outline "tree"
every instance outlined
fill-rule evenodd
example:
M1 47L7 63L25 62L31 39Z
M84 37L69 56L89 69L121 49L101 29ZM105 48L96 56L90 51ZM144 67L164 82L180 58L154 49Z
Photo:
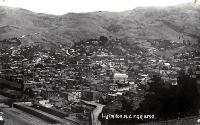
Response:
M31 88L26 88L24 92L24 94L28 95L31 99L32 98L34 97L34 94Z
M99 41L101 41L101 45L105 45L108 41L108 38L104 36L100 36Z
M122 110L121 108L122 112L124 112L126 114L131 114L133 107L132 108L132 103L131 99L126 99L128 98L123 97L121 101L122 105Z
M165 120L179 117L183 117L192 115L196 115L198 114L199 104L199 96L197 88L197 84L196 79L189 77L191 76L186 75L181 72L178 78L177 77L178 86L174 86L172 85L168 88L165 87L160 77L156 76L154 76L149 84L149 88L145 97L144 101L140 104L140 108L136 110L137 112L147 114L155 114L159 120L160 119Z
M184 113L186 115L191 115L196 114L198 113L199 105L199 94L197 88L197 84L196 79L189 77L191 76L186 75L183 75L179 76L177 81L178 83L179 91L179 95L177 100L179 101L179 105L178 107L180 112Z

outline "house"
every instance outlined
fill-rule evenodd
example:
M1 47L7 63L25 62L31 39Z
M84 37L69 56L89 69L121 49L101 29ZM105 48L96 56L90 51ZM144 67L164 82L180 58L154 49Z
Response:
M40 94L41 90L33 87L27 87L29 88L25 88L23 91L24 95L30 98L31 96L31 98L35 98L36 100L36 97L40 96Z
M3 68L1 64L0 66L0 70L4 69Z
M95 101L99 100L102 95L102 93L97 91L91 90L83 90L82 93L82 97L80 97L84 100L91 101Z
M114 73L113 79L115 84L117 82L122 83L129 83L127 82L128 78L128 75L124 73Z
M110 90L115 91L118 89L118 85L116 84L110 84L109 87Z
M38 102L40 103L38 104L40 104L46 107L50 108L54 105L50 104L49 100L42 100Z
M105 94L110 93L110 90L109 85L101 84L97 84L96 88L97 86L96 91L98 91Z
M33 87L33 83L31 82L26 81L22 84L24 85L24 89L23 87L24 90L28 88L32 88Z
M81 90L69 89L67 91L67 100L70 101L79 102L81 98Z
M25 58L25 59L22 60L22 64L24 68L28 66L29 62L29 60Z
M65 103L64 98L57 96L53 96L55 97L50 97L49 99L50 103L54 105L55 107L59 108L63 107Z
M52 88L47 88L46 90L42 90L41 92L41 96L44 98L50 99L49 98L54 96L58 96L58 91L56 90L50 89Z

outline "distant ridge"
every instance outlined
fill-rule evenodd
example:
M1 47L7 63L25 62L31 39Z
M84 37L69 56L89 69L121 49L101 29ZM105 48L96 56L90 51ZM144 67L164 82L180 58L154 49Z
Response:
M132 10L121 12L113 12L101 11L85 13L69 13L59 16L41 13L36 13L25 9L0 6L0 40L15 37L20 37L25 35L24 39L22 43L25 44L35 44L37 43L51 45L55 45L66 44L70 46L75 42L79 42L81 40L91 38L96 38L103 35L108 37L109 36L120 38L132 43L136 42L138 39L145 40L152 39L156 39L171 40L177 42L183 42L183 40L188 40L194 43L199 42L200 32L199 34L200 26L200 8L199 4L189 3L191 4L182 4L177 6L163 7L155 8L157 7L139 7Z

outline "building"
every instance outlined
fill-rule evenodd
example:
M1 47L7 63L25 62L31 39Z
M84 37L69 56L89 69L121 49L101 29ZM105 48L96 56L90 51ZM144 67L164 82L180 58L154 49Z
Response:
M115 73L113 77L114 83L118 82L121 83L128 83L127 79L128 81L128 75L124 73Z
M67 91L67 100L70 101L79 102L81 98L81 90L70 89L68 90Z
M54 105L56 108L60 108L64 106L65 103L64 98L57 96L53 96L55 97L50 97L49 99L50 103Z
M5 121L3 117L3 112L1 110L0 115L0 125L4 125Z
M82 99L88 101L95 101L99 100L102 95L102 93L97 91L91 90L83 90L82 93Z
M45 98L49 99L51 97L58 96L58 92L59 91L55 90L49 88L45 90L43 90L41 91L41 95L44 99Z
M40 103L38 104L40 104L46 107L50 108L54 105L50 104L49 100L42 100L38 102Z
M118 89L118 85L116 84L110 84L109 87L110 90L115 91Z

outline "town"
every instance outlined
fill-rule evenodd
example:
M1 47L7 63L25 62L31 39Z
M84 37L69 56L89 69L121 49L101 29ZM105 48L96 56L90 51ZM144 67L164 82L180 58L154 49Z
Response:
M94 108L90 107L84 105L84 101L102 105L112 104L112 103L121 98L130 98L133 94L135 110L144 99L146 90L149 88L148 84L154 76L159 76L164 82L166 88L170 86L178 86L177 78L180 73L183 73L194 79L198 80L200 73L200 60L199 51L190 49L190 45L189 41L184 43L178 43L173 41L154 39L145 41L141 47L141 43L131 47L126 41L115 38L108 38L104 36L100 36L99 38L89 39L75 43L70 48L64 45L61 45L56 48L43 49L40 45L30 46L24 46L20 45L20 39L16 39L14 38L5 43L1 42L0 58L1 60L0 68L1 86L1 91L2 95L12 98L21 102L33 102L45 107L68 113L70 118L75 120L85 125L89 125L90 115ZM180 51L167 56L166 51L170 49L175 51L176 48L180 48ZM117 104L116 104L111 108L115 109Z

